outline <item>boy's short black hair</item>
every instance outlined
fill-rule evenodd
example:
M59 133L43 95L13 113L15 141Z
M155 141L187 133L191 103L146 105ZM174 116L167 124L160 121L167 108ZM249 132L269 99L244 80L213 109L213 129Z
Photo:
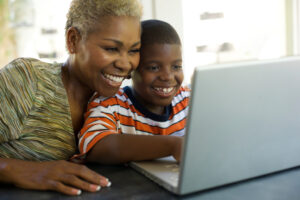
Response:
M177 44L181 45L181 42L179 37L175 29L168 23L163 21L153 19L151 20L145 20L141 22L142 30L141 41L141 45L151 45L156 43L159 44Z

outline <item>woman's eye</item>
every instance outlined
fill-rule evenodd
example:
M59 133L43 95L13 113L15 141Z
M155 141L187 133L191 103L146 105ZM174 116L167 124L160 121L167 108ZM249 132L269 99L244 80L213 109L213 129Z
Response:
M118 50L118 48L114 47L106 47L104 48L106 51L113 52L117 52Z
M133 49L129 51L129 53L133 53L133 54L141 52L140 51L140 49Z

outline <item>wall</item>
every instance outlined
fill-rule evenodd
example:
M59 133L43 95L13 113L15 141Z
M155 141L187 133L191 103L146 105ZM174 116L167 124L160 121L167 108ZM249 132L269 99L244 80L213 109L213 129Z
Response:
M0 49L0 68L7 64L11 60L16 57L16 52L14 46L15 46L14 33L13 29L10 27L9 22L9 11L8 7L9 5L9 1L7 0L0 0Z

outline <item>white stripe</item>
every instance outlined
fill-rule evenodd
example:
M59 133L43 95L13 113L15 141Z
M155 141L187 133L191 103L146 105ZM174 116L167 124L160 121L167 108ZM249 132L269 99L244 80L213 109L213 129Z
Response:
M100 101L105 101L107 99L111 97L105 97L101 96L93 100L93 102L98 103L102 102Z
M190 92L188 91L182 91L182 92L178 94L178 95L173 98L172 103L173 106L185 99L185 98L190 97Z
M155 135L152 133L150 133L142 131L136 130L136 134L139 135Z
M129 134L144 135L156 135L156 134L143 131L137 130L136 131L135 127L130 127L122 125L121 126L121 130L122 134ZM185 127L183 130L177 131L169 135L176 136L184 136L185 132Z
M98 131L109 130L109 129L101 124L96 124L92 126L84 133L95 131L98 130ZM110 124L109 126L111 127Z
M113 128L113 126L103 121L99 120L92 122L87 125L99 125L100 124L108 126L111 128Z
M171 134L169 135L176 136L184 136L185 132L185 128L182 130L178 131Z
M123 134L136 134L136 128L133 126L126 126L121 124L119 125L120 127L122 135Z
M106 110L106 113L112 114L111 110L100 106L98 106L89 110L91 111L91 112L88 118L92 118L93 117L98 118L100 117L105 118L111 121L116 125L115 121L108 116L109 115L105 114L105 111L103 110ZM99 120L98 119L99 123L110 126L111 127L113 127L105 122Z
M123 102L126 102L127 100L126 95L125 97L124 93L121 94L123 95L117 94L114 96L116 97Z

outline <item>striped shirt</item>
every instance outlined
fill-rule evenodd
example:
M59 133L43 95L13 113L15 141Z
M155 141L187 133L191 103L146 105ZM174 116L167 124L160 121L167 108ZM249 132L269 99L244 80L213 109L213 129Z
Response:
M180 136L184 135L185 129L186 119L188 111L188 105L190 93L189 89L181 87L173 99L171 105L167 106L163 115L159 115L152 113L145 108L137 101L133 95L130 87L126 87L119 90L115 96L109 98L101 97L96 94L92 99L88 106L88 110L85 114L85 123L79 134L79 146L80 156L84 157L84 155L100 140L110 134L126 134L149 135L169 135Z
M0 70L0 158L13 158L25 160L43 161L50 160L69 159L75 152L76 146L68 100L66 91L61 78L61 70L62 64L48 64L35 59L30 59L20 58L13 61Z

